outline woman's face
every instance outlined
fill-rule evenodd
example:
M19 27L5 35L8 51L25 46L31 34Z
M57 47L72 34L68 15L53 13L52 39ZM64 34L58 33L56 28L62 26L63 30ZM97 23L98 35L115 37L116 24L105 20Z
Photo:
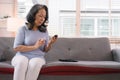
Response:
M39 26L45 21L46 13L45 9L40 9L36 15L35 16L35 25L38 26Z

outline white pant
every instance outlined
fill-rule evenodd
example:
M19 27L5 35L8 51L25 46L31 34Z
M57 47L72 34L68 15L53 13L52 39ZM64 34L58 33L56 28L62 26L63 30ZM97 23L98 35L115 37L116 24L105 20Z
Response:
M12 64L14 67L14 75L13 80L37 80L41 67L45 64L45 60L42 58L40 58L36 57L38 58L33 58L29 60L27 57L20 55L15 56L12 60Z

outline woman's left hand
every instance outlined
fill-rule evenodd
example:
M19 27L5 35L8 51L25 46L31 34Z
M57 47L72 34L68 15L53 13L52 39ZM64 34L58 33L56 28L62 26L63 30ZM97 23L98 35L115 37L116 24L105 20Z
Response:
M46 46L44 51L47 52L51 49L52 44L55 43L58 37L57 35L54 35L50 40L47 46Z
M52 44L56 42L58 37L57 36L53 36L50 41L50 44Z

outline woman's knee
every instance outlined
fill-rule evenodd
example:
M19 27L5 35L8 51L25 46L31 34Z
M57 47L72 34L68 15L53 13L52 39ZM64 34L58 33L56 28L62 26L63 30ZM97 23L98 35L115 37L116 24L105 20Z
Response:
M39 58L34 58L29 61L29 65L40 66L44 65L45 63L45 59Z
M22 55L18 56L15 56L12 60L12 65L15 66L21 66L22 67L23 66L27 66L28 62L28 58L24 56L20 56Z

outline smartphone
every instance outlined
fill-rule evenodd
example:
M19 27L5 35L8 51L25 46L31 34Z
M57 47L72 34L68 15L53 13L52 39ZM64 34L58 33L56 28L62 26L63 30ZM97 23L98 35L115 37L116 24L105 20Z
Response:
M55 38L59 37L57 36L59 35L54 35Z

